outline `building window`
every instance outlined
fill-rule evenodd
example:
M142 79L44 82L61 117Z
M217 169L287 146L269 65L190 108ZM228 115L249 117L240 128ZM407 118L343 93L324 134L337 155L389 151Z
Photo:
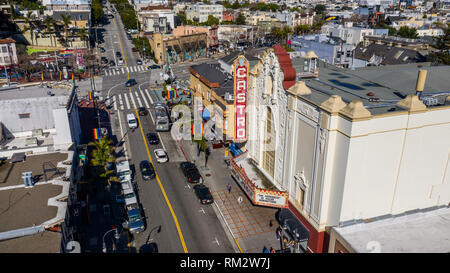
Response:
M273 117L272 112L270 108L267 108L266 117L266 122L264 138L263 145L263 167L268 173L272 177L274 177L275 153L275 134L273 126Z

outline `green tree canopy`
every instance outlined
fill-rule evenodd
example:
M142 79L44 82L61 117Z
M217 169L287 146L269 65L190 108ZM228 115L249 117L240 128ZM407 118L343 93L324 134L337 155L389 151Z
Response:
M239 13L238 17L236 19L236 24L239 25L244 25L246 24L246 20L245 16L241 13Z
M206 25L211 26L215 25L219 25L220 21L220 20L212 15L208 15L208 18L206 22Z
M416 38L418 37L417 30L415 28L411 28L407 26L403 26L398 30L397 35L404 38Z

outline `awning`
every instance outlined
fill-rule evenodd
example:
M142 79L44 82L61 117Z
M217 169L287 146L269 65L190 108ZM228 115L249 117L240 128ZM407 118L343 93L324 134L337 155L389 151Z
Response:
M233 157L235 157L243 153L241 149L237 147L236 148L236 143L233 142L229 147L230 152L232 153Z
M276 212L275 216L277 220L286 230L295 242L300 242L308 240L309 236L309 232L306 228L289 209L287 209L283 208Z

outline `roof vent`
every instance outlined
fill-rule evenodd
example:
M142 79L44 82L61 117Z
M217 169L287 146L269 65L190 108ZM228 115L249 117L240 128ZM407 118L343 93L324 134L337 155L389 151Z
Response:
M372 97L376 94L375 93L371 91L372 92L369 92L365 95Z

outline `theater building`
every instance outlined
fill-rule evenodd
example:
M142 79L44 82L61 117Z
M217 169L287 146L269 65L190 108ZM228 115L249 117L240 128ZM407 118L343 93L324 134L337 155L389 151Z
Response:
M276 46L265 51L259 63L250 68L248 92L248 137L242 149L242 154L232 160L232 175L254 204L280 208L283 218L287 210L299 222L293 227L285 227L297 236L299 252L359 252L372 242L360 242L357 246L353 240L370 238L369 230L372 226L353 228L364 223L376 222L380 219L390 219L420 211L438 211L450 203L450 141L450 94L448 90L450 66L435 67L424 64L419 68L415 65L389 66L347 70L324 64L311 52L302 57L291 58L283 48ZM411 235L411 240L415 239L421 234ZM414 217L427 217L420 214Z

